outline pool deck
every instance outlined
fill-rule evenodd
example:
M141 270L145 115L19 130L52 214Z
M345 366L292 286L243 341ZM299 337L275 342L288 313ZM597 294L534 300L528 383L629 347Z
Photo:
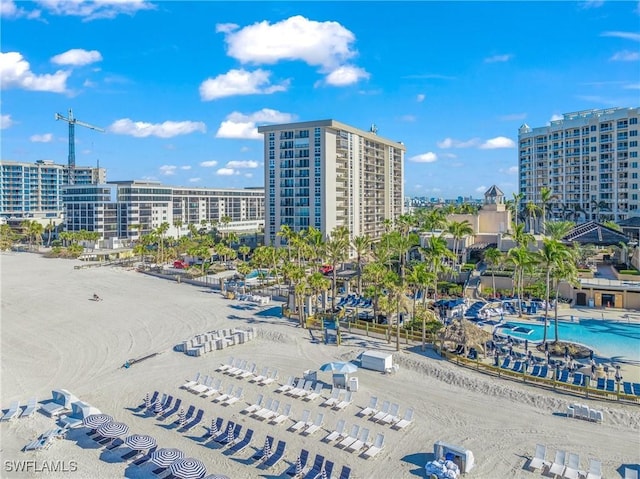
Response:
M564 321L571 321L572 317L582 319L599 319L621 321L632 323L640 324L640 311L636 310L631 310L611 308L569 307L565 307L558 310L558 319ZM624 363L620 365L620 369L625 381L640 382L640 365ZM537 324L540 324L540 318L544 315L544 311L540 312L534 315L524 315L521 317L516 314L504 314L504 321L515 321L525 323L529 322ZM524 352L524 345L515 345L514 350ZM553 320L554 316L553 309L549 313L549 319ZM494 326L487 325L486 327L492 331ZM606 360L601 362L609 364Z

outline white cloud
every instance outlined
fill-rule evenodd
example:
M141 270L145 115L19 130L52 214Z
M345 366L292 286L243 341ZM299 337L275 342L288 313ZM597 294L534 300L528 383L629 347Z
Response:
M457 155L452 153L441 153L440 156L443 157L451 159L456 159L457 157Z
M461 140L457 140L452 138L445 138L444 140L437 142L437 146L442 149L455 148L469 148L477 146L480 142L480 139L476 138L473 138L465 141Z
M173 165L163 165L159 167L160 173L165 176L171 176L175 174L177 167Z
M409 161L419 163L431 163L437 161L437 156L435 153L431 152L427 152L419 155L414 156L410 158L409 157Z
M9 114L3 114L5 115L0 115L0 129L6 129L11 127L14 123L14 122Z
M327 74L326 83L335 86L342 86L354 83L369 76L366 71L358 67L348 65L349 61L358 54L352 45L355 41L355 35L336 21L317 22L298 15L272 24L265 20L239 29L235 24L220 24L216 26L217 31L224 33L227 46L227 54L245 64L275 64L281 61L302 61L311 66L319 67L320 72Z
M637 51L622 50L624 51L616 52L609 60L616 61L636 61L640 59L640 53Z
M416 97L416 101L420 103L424 101L426 97L426 95L424 94L418 94Z
M36 19L40 17L41 11L37 9L35 10L28 11L22 8L17 7L14 1L10 0L2 0L0 3L0 17L3 19L12 19L21 18Z
M494 55L490 57L484 59L485 64L486 63L498 63L507 62L513 58L513 54L502 54L500 55Z
M201 181L201 178L197 177L193 178L189 178L188 181L192 183L196 183Z
M200 96L203 101L209 101L225 97L240 95L265 94L270 94L281 91L286 91L289 84L289 80L285 80L279 84L271 84L270 81L271 72L266 70L258 69L254 71L249 71L242 69L233 69L224 74L221 74L214 78L210 78L202 82L199 88Z
M227 168L257 168L260 164L256 161L251 160L245 161L237 161L233 160L235 161L229 161L226 165Z
M221 168L217 170L216 174L222 176L230 176L235 174L236 173L234 169L224 167L226 168Z
M285 113L272 109L265 108L248 115L235 111L228 115L225 120L221 124L216 134L216 138L248 139L257 140L262 140L263 136L257 131L257 124L260 123L264 124L269 123L286 123L294 121L297 116L287 113Z
M334 86L344 86L356 83L361 79L368 79L370 76L368 72L361 68L349 65L345 65L337 68L328 74L325 80L326 84Z
M208 160L210 161L205 161L200 163L199 166L207 168L216 166L218 163L217 161L213 160Z
M117 120L108 127L108 131L112 133L132 136L140 138L152 136L163 138L169 138L181 135L189 134L197 131L205 133L207 128L203 122L181 121L183 122L166 121L162 123L155 124L144 122L135 122L128 118Z
M479 193L484 193L486 192L488 188L485 186L483 185L476 188L475 191Z
M16 88L35 91L45 91L59 93L64 93L66 90L66 82L70 74L69 71L60 70L53 74L36 75L30 69L30 65L19 52L8 52L6 53L0 53L0 78L2 78L2 89L11 88Z
M607 37L613 37L625 39L640 42L640 33L633 32L613 31L602 32L600 36Z
M132 16L139 11L155 9L155 5L150 3L145 0L96 0L80 1L58 0L37 0L37 3L51 14L63 16L71 16L82 17L84 21L89 21L97 19L112 19L121 14L126 14Z
M559 114L553 114L550 119L550 121L558 121L563 119L564 118L563 115Z
M499 136L491 139L486 140L486 141L478 147L481 149L492 149L513 148L516 146L514 141L508 138L503 136Z
M99 51L95 50L90 51L82 49L72 49L51 58L51 62L58 65L65 65L82 66L97 62L102 61L102 56Z
M253 177L253 173L248 172L250 173L246 173L245 172L244 177L248 178L252 178Z
M250 148L246 146L242 146L240 149L240 152L246 152L250 151Z
M226 23L222 24L217 24L215 29L216 33L229 33L239 28L239 25L232 23Z
M184 165L179 168L182 170L187 170L185 171L191 170L192 167L189 165Z
M34 142L45 143L51 142L53 139L53 134L49 133L45 133L47 134L38 135L38 134L30 136L30 141Z

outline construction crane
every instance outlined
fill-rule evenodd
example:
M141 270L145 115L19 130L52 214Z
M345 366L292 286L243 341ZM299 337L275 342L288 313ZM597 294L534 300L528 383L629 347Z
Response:
M105 132L105 130L103 129L78 120L73 115L72 109L69 109L67 118L57 112L55 115L55 120L63 120L69 123L69 135L68 139L69 145L68 161L69 171L69 183L73 185L73 170L75 167L75 125L77 125L101 132Z

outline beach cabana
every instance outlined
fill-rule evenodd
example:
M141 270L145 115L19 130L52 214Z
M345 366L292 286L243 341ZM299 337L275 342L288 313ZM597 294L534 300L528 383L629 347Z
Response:
M52 392L52 401L43 404L40 409L46 414L50 416L55 416L67 411L71 411L71 404L80 400L77 397L65 389L54 389Z
M441 441L434 442L434 456L437 458L442 458L453 461L460 469L463 474L468 472L474 467L474 457L471 451L462 447L445 443Z
M72 411L70 415L60 417L60 421L62 426L70 428L74 428L83 425L84 419L90 416L101 414L101 411L95 407L83 401L76 401L71 404Z

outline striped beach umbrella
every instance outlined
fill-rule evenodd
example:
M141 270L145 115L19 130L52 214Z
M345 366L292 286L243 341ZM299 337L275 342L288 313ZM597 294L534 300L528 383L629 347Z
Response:
M162 413L163 409L163 405L160 398L158 398L155 403L154 411L157 415L158 414Z
M88 416L83 419L83 425L92 429L96 429L106 423L113 422L113 418L106 414L93 414Z
M211 423L210 434L212 436L214 436L218 434L219 432L216 422L216 420L217 419L213 418Z
M151 461L155 464L162 468L166 468L176 461L184 457L185 453L180 450L173 448L162 448L155 451L151 454Z
M147 410L151 408L151 403L150 394L147 392L144 399L145 407Z
M104 424L100 426L97 430L98 433L104 437L111 438L115 438L121 436L125 434L129 431L129 426L124 423L112 421Z
M234 435L234 426L231 424L229 424L227 432L227 442L228 444L232 444L235 438Z
M179 424L181 428L185 426L186 422L186 414L184 410L185 409L181 409L178 416L179 418Z
M136 451L142 451L149 450L157 445L156 439L148 435L135 434L125 438L124 444Z
M268 436L265 441L265 443L263 447L263 457L266 458L270 456L271 454L271 446Z
M302 469L303 471L302 463L300 457L301 456L298 456L295 466L295 475L296 477L302 475Z
M327 476L327 474L325 469L324 466L321 470L321 474L320 474L322 479L328 479Z
M200 479L206 475L206 466L200 461L193 458L184 458L174 461L169 467L169 471L176 477L182 479Z

